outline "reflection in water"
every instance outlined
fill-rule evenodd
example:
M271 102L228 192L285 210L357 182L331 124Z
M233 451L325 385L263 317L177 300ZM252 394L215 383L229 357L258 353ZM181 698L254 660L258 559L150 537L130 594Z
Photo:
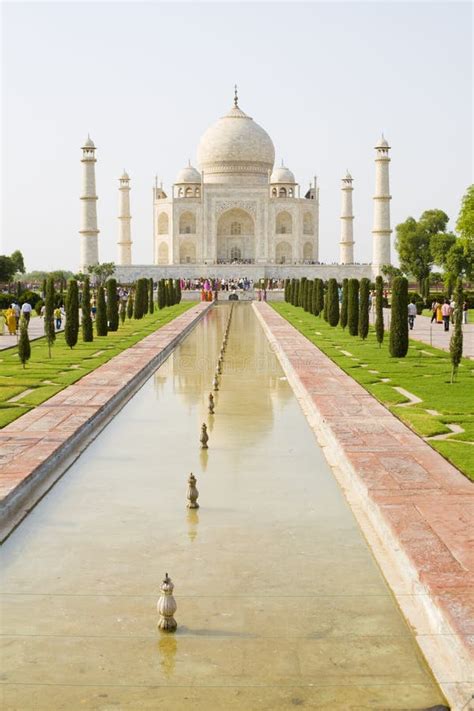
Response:
M199 514L197 509L187 509L187 514L188 532L188 536L191 541L193 541L197 538L199 519Z
M206 471L208 462L208 450L206 449L202 449L200 450L200 454L199 456L202 469L202 471Z
M177 650L177 641L175 635L161 632L158 644L158 648L160 659L160 665L164 675L168 679L172 678L175 668L175 658Z

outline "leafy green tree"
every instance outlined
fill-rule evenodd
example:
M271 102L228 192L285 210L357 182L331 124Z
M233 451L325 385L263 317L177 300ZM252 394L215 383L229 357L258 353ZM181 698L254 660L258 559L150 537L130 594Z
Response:
M12 280L16 272L16 266L10 257L4 255L0 255L0 283L10 283Z
M97 301L96 324L96 330L98 336L107 336L108 331L107 318L107 310L105 298L105 292L103 286L99 286L97 292Z
M91 265L87 267L88 273L94 276L96 282L98 286L103 286L108 278L114 274L115 270L115 264L112 262L105 262L101 264Z
M384 329L383 306L383 280L382 276L377 276L375 284L376 284L376 311L375 328L377 343L378 341L380 347L383 342L384 338Z
M148 307L149 313L153 314L154 312L154 285L153 278L149 278L149 292Z
M370 280L366 278L362 278L360 282L359 301L359 321L358 328L359 336L364 340L367 338L369 330L369 307L370 285Z
M127 301L127 318L130 319L133 317L134 309L134 299L133 294L130 290Z
M413 275L419 283L421 291L424 280L428 279L434 261L431 242L434 236L445 232L449 217L441 210L434 209L423 212L418 222L410 216L404 223L397 225L395 245L398 251L402 271Z
M408 282L406 278L402 277L396 277L393 282L392 293L391 316L389 347L391 357L405 357L408 351L409 342L408 325Z
M358 335L359 311L359 281L356 279L349 279L348 288L348 315L347 319L349 332L352 337Z
M66 299L66 308L65 337L67 345L72 349L77 344L79 327L79 309L78 286L77 281L73 279L69 281Z
M345 329L347 325L348 317L348 279L344 277L342 284L342 296L340 316L340 324L343 329Z
M387 282L390 287L394 278L397 276L403 276L402 270L390 264L381 266L381 272L386 278Z
M51 347L54 343L56 337L54 320L55 296L54 279L50 277L47 281L46 290L44 324L44 330L48 346L49 357L51 358Z
M24 369L27 362L31 356L31 347L29 339L28 330L28 324L25 318L21 315L20 322L20 334L18 344L18 352L20 360Z
M114 332L118 330L119 322L119 309L117 287L117 280L114 278L109 278L106 283L107 293L107 311L108 331Z
M455 381L458 369L461 362L463 349L463 333L462 328L463 310L464 296L463 291L462 280L460 277L457 281L457 285L455 297L455 301L456 305L455 310L455 318L454 329L450 341L450 355L452 367L451 376L451 385Z
M15 268L17 273L25 274L25 268L24 259L22 254L20 250L16 250L9 256L15 266Z
M452 293L458 276L464 275L468 280L471 277L473 269L474 248L471 254L466 247L466 241L452 233L434 235L431 242L433 255L435 263L444 268L444 281L448 294Z
M330 278L328 284L327 298L328 304L328 321L330 325L334 327L338 325L339 321L339 296L337 280L334 278Z
M93 325L91 313L91 305L90 282L89 277L85 277L84 281L81 312L82 312L82 338L84 342L93 342Z
M463 198L460 210L456 224L456 229L460 236L461 242L468 265L466 272L468 280L472 277L474 258L474 183L468 187L468 188Z

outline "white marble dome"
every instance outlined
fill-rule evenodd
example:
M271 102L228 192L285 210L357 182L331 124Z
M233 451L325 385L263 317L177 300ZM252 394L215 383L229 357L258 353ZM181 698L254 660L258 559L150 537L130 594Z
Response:
M187 166L180 171L177 176L175 182L176 184L193 183L201 183L201 175L197 169L192 166L190 161Z
M200 168L204 173L204 182L248 182L249 178L252 182L266 182L268 178L268 172L273 168L275 153L273 142L265 130L235 105L228 113L207 129L201 138L198 148L198 161Z
M278 184L294 184L296 183L294 174L282 163L281 166L274 169L270 181L273 185L275 183Z

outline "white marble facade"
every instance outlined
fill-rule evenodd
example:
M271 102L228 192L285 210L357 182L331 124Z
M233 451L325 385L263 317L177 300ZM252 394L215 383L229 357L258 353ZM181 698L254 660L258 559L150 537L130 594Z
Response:
M156 184L154 190L154 261L155 265L229 264L234 263L287 265L315 263L319 260L319 209L318 190L315 179L303 197L292 172L284 166L274 168L275 151L271 139L265 131L239 108L236 97L232 109L207 130L201 139L198 150L199 171L190 164L179 173L169 196Z

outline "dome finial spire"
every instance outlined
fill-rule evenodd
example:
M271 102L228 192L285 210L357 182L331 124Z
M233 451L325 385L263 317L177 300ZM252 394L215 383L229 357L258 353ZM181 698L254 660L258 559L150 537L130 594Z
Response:
M234 86L234 106L237 107L238 107L238 88L236 83Z

